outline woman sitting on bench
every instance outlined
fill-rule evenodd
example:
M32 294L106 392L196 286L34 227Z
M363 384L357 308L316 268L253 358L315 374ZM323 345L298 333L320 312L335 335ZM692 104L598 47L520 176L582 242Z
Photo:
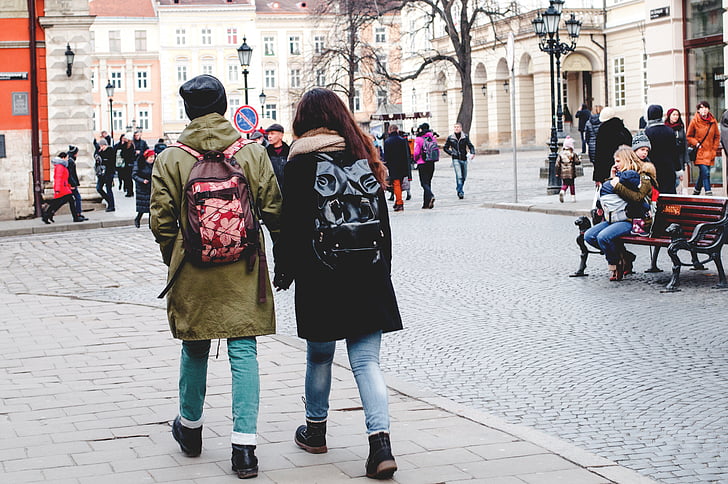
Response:
M646 218L649 211L649 203L645 199L649 200L655 182L656 174L654 165L649 162L642 162L635 154L631 147L624 145L618 148L614 155L614 164L611 169L611 177L602 184L599 201L604 212L604 221L587 230L584 235L584 241L603 252L607 260L611 281L621 281L623 276L632 272L632 268L635 257L632 253L627 252L617 239L631 231L633 218Z

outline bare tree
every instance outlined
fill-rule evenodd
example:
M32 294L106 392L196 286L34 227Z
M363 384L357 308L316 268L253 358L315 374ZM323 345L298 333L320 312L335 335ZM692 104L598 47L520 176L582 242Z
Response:
M447 62L454 67L460 79L462 90L462 99L457 119L466 132L470 130L473 113L472 52L473 30L484 26L491 25L497 41L499 40L495 27L495 22L509 14L516 14L518 5L514 2L502 7L497 0L401 0L396 8L400 10L409 8L420 12L424 18L423 24L419 26L419 30L426 30L428 35L434 37L436 24L440 23L449 42L450 46L445 53L432 49L418 52L421 62L416 71L401 75L394 75L381 71L390 79L400 82L417 78L429 65L439 62Z
M371 37L373 25L382 18L383 8L382 2L367 0L320 0L312 9L312 13L315 17L319 28L328 32L322 45L317 45L313 57L307 81L311 85L321 85L342 93L348 100L349 109L355 111L356 85L362 81L369 84L372 89L387 87L391 80L382 72L387 70L383 64L379 50L365 36Z

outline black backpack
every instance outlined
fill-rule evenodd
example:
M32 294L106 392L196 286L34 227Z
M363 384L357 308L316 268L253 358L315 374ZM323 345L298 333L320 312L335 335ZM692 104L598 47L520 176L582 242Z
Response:
M384 237L380 222L378 196L381 188L366 159L351 161L335 159L324 153L318 153L314 188L317 198L317 212L314 221L313 247L315 255L322 264L332 270L342 269L355 270L376 264L381 258L381 247Z

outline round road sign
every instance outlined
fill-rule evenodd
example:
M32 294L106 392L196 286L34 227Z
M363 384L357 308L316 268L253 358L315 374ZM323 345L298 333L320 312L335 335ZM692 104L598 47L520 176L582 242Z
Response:
M259 118L258 114L254 108L248 105L243 105L236 110L234 117L234 125L241 133L250 133L256 130Z

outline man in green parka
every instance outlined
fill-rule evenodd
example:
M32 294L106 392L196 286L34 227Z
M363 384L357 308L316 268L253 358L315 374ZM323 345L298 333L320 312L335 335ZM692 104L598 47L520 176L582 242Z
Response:
M167 296L167 310L170 328L174 337L182 340L179 386L180 409L172 427L172 434L185 454L192 457L200 455L202 447L203 408L206 390L207 363L211 339L226 338L232 376L232 407L233 411L232 450L232 468L240 478L257 477L258 463L255 455L259 392L256 336L276 333L273 298L267 271L263 269L267 302L259 303L259 284L260 258L256 258L252 272L244 260L235 263L204 267L183 263L185 256L182 233L188 226L185 187L196 158L179 147L172 147L159 154L153 168L150 210L151 227L168 269L168 279L172 284ZM227 107L225 89L217 78L202 74L184 83L180 89L186 112L191 121L177 140L201 153L212 150L222 152L241 136L224 117ZM249 182L251 197L272 238L278 235L281 204L281 194L270 162L264 148L256 143L245 144L234 156Z

